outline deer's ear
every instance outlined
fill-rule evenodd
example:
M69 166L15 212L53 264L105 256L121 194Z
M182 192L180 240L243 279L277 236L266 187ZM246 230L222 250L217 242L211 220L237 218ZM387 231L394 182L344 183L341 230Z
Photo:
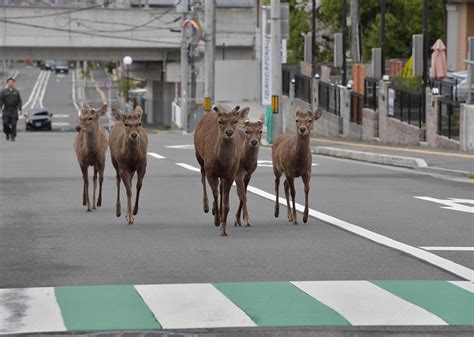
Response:
M135 116L139 118L140 119L143 113L143 110L140 105L137 105L135 108L134 112Z
M216 113L219 118L222 114L222 113L218 106L216 105L214 105L212 109L212 110L216 112Z
M124 115L123 114L120 110L113 108L112 109L112 115L115 119L115 120L119 121L123 120Z
M246 107L241 110L237 111L237 115L238 115L240 119L244 119L247 118L249 111L249 107Z
M262 114L259 118L259 120L257 121L261 127L264 123L265 121L265 114Z
M312 114L314 121L318 120L321 116L322 114L322 110L321 108L317 108Z
M232 113L236 116L240 115L239 114L240 107L241 106L237 105L232 109L231 113Z
M107 112L108 106L107 104L103 104L96 112L99 116L102 116L106 114Z
M83 110L87 109L88 111L90 108L89 104L85 101L84 100L82 107Z
M246 126L249 125L250 121L251 120L247 119L244 121L244 123Z

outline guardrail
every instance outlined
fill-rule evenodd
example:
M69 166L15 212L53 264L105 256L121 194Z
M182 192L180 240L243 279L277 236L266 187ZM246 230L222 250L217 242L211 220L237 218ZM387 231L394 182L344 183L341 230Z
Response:
M438 134L446 137L450 139L454 139L459 141L460 129L460 103L456 101L446 97L441 97L438 101Z
M391 95L390 91L394 90L394 106L390 108L390 97L389 102L388 116L394 118L398 119L403 122L406 122L411 125L417 125L420 129L425 122L425 114L423 108L423 92L391 85L389 87L389 98Z
M325 110L329 112L333 113L338 116L340 116L340 89L337 85L330 83L320 81L318 87L319 106Z
M291 71L288 69L282 69L282 94L289 97L291 78Z
M451 100L459 102L464 101L464 99L463 99L458 96L458 92L457 88L459 83L457 79L451 79L437 80L433 79L431 80L430 81L430 85L431 89L436 88L438 89L438 94L441 96L449 98Z
M365 78L364 83L364 107L369 108L375 111L377 110L378 106L378 86L379 80L374 78Z

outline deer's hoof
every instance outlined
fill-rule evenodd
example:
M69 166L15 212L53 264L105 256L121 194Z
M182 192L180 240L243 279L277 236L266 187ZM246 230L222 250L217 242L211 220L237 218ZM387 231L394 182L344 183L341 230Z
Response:
M275 209L274 214L274 215L277 219L279 216L279 210L277 209Z
M247 227L251 227L250 223L248 223L244 226Z
M87 207L86 212L91 212L91 210L92 209L88 208Z
M128 223L128 225L132 225L134 221L134 219L131 213L132 212L128 212L126 216L126 219Z
M203 208L204 213L208 213L209 211L209 206L205 205Z
M138 211L138 208L133 210L133 215L137 215Z
M116 212L116 217L120 217L121 216L121 212L122 211L118 210Z
M97 203L97 207L101 207L102 205L101 201L98 201Z
M92 207L92 211L93 209L94 211L98 209L96 207Z
M308 218L306 217L304 217L303 220L304 223L307 223Z
M295 225L298 225L298 222L296 220L292 223Z

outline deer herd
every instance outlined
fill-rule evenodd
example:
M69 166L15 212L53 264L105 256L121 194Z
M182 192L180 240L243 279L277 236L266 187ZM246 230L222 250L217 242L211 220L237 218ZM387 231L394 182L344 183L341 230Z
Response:
M215 105L212 111L205 114L198 123L194 135L195 156L200 166L203 195L202 203L204 212L209 213L209 204L206 183L206 179L212 191L212 211L215 226L218 227L222 236L228 236L227 217L230 209L229 196L232 185L236 185L239 204L235 217L235 226L250 226L246 195L249 182L257 166L257 162L265 118L264 114L254 123L248 119L249 108L241 109L238 105L228 112ZM76 129L78 133L75 138L74 147L82 174L83 182L83 204L89 212L101 206L106 152L109 146L113 166L116 172L116 184L117 192L115 215L121 217L120 189L121 181L124 185L127 197L126 222L133 225L134 217L138 212L140 193L146 171L148 138L146 132L141 123L142 108L138 105L131 115L112 108L112 114L116 121L110 132L108 139L105 131L99 124L99 118L106 114L108 106L104 104L98 109L94 109L84 102ZM275 218L279 216L279 187L281 175L285 175L284 188L288 211L288 220L297 225L297 215L295 205L295 190L294 179L301 177L304 183L305 203L303 222L308 221L308 196L310 185L312 158L310 147L310 136L313 124L321 115L321 110L303 112L297 105L296 112L296 133L285 133L276 138L272 147L272 157L276 197L274 211ZM89 186L88 169L89 165L94 167L92 204L89 198ZM135 202L132 210L132 179L137 173ZM97 176L99 176L99 192L96 200Z

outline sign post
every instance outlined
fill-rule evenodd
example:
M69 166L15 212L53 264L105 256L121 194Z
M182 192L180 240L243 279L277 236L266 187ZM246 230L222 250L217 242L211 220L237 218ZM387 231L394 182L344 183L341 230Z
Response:
M112 80L108 79L105 82L105 86L107 87L108 91L108 104L109 108L108 117L108 125L109 133L111 130L111 89L113 84Z

